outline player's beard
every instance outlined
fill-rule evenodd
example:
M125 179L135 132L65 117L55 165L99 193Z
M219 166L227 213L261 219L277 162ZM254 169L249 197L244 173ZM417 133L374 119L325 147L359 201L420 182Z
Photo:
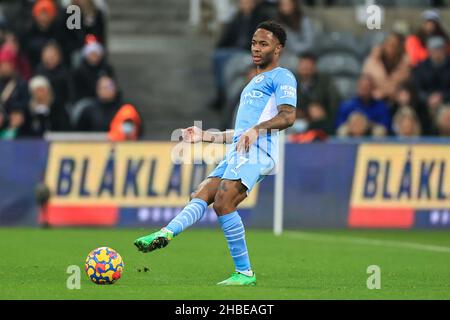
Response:
M262 58L260 64L256 65L261 69L265 69L271 64L273 60L274 52L270 52L265 55L261 55Z

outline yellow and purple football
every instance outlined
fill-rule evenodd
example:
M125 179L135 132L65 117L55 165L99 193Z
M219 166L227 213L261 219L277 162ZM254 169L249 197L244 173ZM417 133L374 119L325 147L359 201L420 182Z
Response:
M124 267L124 263L121 256L114 249L107 247L100 247L91 251L88 255L85 262L85 270L86 274L90 280L96 284L111 284L115 283L119 278L120 280Z

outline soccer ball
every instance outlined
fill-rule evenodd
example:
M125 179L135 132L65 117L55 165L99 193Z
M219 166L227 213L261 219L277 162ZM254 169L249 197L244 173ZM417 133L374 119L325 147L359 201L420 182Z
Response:
M89 279L96 284L112 284L116 282L121 277L124 267L124 263L121 256L114 250L108 247L101 247L93 250L89 253L86 259L85 264L85 271Z

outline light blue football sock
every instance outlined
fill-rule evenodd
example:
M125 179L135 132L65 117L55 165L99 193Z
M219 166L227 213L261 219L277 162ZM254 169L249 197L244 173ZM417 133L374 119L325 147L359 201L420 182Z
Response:
M184 230L198 221L202 218L208 205L204 200L197 198L193 198L189 204L185 206L183 210L173 219L170 222L165 228L172 232L175 237Z
M245 229L240 216L236 210L234 212L218 217L219 222L226 238L231 256L232 256L236 271L246 273L251 269L250 262L245 239Z

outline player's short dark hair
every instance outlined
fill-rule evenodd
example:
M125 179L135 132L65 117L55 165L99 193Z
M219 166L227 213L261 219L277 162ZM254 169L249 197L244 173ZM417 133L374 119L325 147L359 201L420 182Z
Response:
M286 33L283 27L277 22L273 20L268 20L260 23L257 27L257 29L263 29L272 32L277 38L282 46L284 47L286 42L286 37L287 39Z

